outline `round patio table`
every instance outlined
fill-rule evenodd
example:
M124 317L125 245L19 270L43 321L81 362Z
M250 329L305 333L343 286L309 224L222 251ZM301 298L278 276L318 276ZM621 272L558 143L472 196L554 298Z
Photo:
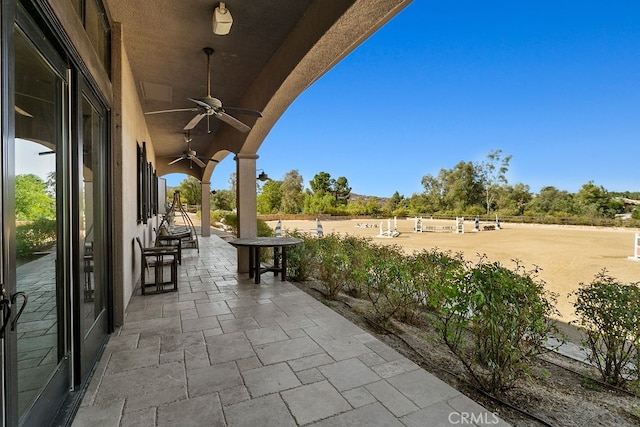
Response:
M253 278L256 284L260 284L260 277L262 273L270 271L274 272L276 276L280 273L282 281L286 280L286 263L287 259L286 252L287 247L294 246L302 243L304 241L299 238L275 237L256 237L252 238L239 238L228 242L235 247L245 247L249 248L249 278ZM267 248L274 247L274 258L272 266L262 267L260 260L260 254L261 248Z

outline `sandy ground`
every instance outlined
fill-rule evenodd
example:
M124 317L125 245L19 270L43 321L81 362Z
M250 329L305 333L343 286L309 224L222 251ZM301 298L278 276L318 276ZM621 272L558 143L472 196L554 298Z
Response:
M636 229L620 229L502 223L501 230L473 232L474 221L465 221L465 234L438 232L414 233L414 219L398 219L396 223L400 236L393 238L378 238L381 223L386 231L388 224L386 220L333 220L321 222L325 234L336 233L370 237L377 243L400 245L408 253L418 250L435 248L463 253L467 260L478 260L479 253L486 255L489 261L498 261L505 266L514 267L512 260L517 259L528 269L538 266L541 270L538 277L545 282L548 289L558 294L557 307L561 315L560 320L567 323L575 318L571 301L568 294L578 288L579 284L591 282L595 274L605 268L612 277L626 283L640 282L640 262L627 259L633 254ZM283 230L315 231L315 221L287 221L282 222ZM454 226L454 221L438 221L425 219L422 226ZM275 221L268 221L271 228L275 227ZM368 223L372 228L362 227Z

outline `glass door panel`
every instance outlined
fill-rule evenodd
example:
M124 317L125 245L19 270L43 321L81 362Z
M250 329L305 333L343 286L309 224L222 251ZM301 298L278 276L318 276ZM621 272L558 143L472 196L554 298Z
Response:
M100 120L95 111L87 99L83 97L82 110L83 143L82 148L82 175L79 188L79 200L80 236L82 243L83 256L82 265L84 285L83 294L83 335L86 335L96 316L101 310L101 283L96 282L95 267L95 262L99 260L94 257L95 245L93 189L93 141L100 133Z
M107 333L105 274L106 270L104 219L103 214L106 194L105 163L103 153L106 148L104 142L106 138L105 111L86 89L86 85L82 85L81 115L82 151L78 156L81 160L79 186L79 234L82 255L81 266L83 287L81 301L81 324L84 342L83 355L83 371L88 370Z
M66 82L44 58L23 32L16 28L15 37L15 202L15 227L16 251L15 292L23 292L28 298L28 303L16 324L18 413L20 417L33 405L56 372L66 352L66 326L63 314L66 297L59 267L64 238L60 235L63 206L60 195L62 177L59 154L62 150L65 133Z

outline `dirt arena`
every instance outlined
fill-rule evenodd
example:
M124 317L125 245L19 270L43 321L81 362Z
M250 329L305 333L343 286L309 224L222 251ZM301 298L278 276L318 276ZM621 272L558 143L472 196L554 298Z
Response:
M473 261L478 259L479 254L485 254L490 261L498 261L505 266L514 267L512 259L519 259L528 270L536 266L541 268L539 278L545 282L548 289L558 294L557 307L561 314L560 321L569 322L575 318L568 294L578 288L579 283L590 283L595 274L605 268L611 276L625 283L640 282L640 262L627 259L633 254L636 229L623 229L502 223L501 230L473 232L474 221L464 221L464 235L447 232L413 232L414 223L412 219L397 219L397 229L401 234L395 238L378 238L381 224L385 231L388 226L387 220L333 220L321 221L325 234L336 233L368 237L381 244L398 244L408 253L418 250L435 248L463 253L466 259ZM315 221L287 221L282 222L283 230L315 231ZM428 226L454 226L456 221L440 221L423 219L423 230ZM268 221L270 227L275 228L275 221ZM395 223L391 220L392 229Z

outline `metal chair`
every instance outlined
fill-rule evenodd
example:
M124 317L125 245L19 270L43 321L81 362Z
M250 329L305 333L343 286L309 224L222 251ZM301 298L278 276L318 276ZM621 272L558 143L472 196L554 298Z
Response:
M89 302L94 301L95 297L95 291L93 288L93 282L92 278L94 273L94 263L93 242L85 242L84 246L85 248L83 259L84 261L83 269L84 271L84 301Z
M175 246L158 246L145 248L142 244L140 238L136 237L136 240L141 251L141 264L142 268L141 279L141 291L142 295L159 293L177 291L178 281L178 273L177 273L179 254L179 249ZM155 286L154 290L149 291L145 288Z

